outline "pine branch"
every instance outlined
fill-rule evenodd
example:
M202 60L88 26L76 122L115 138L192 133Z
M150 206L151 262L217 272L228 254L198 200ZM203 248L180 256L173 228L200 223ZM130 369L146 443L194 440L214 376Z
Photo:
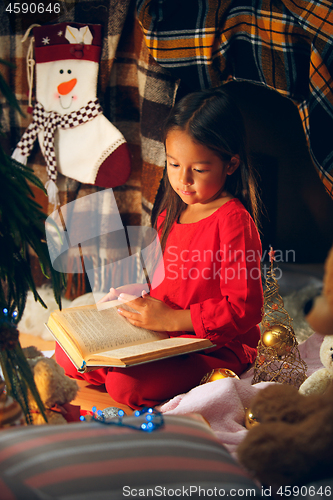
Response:
M27 291L31 290L36 301L40 302L43 307L47 307L38 293L34 280L30 263L28 248L30 247L37 255L43 274L50 278L56 302L61 309L61 292L64 286L64 276L53 269L46 241L45 226L47 215L43 213L41 206L36 202L30 184L46 193L41 181L35 175L32 169L17 162L7 155L0 144L0 361L8 392L19 402L25 415L27 423L33 423L29 407L29 391L30 391L46 421L44 407L35 384L32 372L19 343L17 330L11 315L16 311L16 323L22 317L26 303ZM13 93L0 72L0 91L10 107L23 114ZM12 65L0 60L0 64ZM5 315L1 315L2 310L6 311ZM0 102L0 119L2 112Z
M0 91L2 95L3 95L10 106L15 109L22 115L23 115L23 113L17 101L15 96L8 85L7 84L3 77L1 73L0 74ZM0 64L2 64L11 68L15 67L13 64L2 59L0 59Z

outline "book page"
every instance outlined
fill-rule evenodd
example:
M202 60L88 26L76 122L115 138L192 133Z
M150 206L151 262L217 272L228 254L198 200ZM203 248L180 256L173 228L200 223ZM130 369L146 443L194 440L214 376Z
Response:
M90 306L73 308L69 308L56 313L56 319L65 329L68 335L73 339L74 343L78 342L84 358L90 354L109 350L139 343L168 338L167 334L160 332L155 332L151 331L131 325L128 321L117 312L117 307L129 308L115 300L117 305L103 310L99 310L94 306Z
M213 345L206 339L201 339L194 337L194 339L178 337L171 337L173 338L162 339L158 341L148 342L141 344L128 346L110 351L106 351L102 353L94 355L89 360L90 365L95 361L102 360L108 357L115 359L124 360L143 356L143 360L145 353L149 359L153 353L161 354L161 351L170 352L170 355L174 353L191 352L193 345L193 350L207 348Z

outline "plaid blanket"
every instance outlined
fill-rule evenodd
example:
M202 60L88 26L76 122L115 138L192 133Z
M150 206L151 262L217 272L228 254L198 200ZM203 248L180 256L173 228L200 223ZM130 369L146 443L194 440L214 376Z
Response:
M332 56L332 7L329 1L308 2L299 0L269 2L265 0L259 4L253 0L165 0L63 0L48 2L60 8L39 13L24 12L22 3L19 12L13 12L13 2L6 0L0 3L0 58L15 64L15 70L1 65L0 70L12 87L25 113L28 103L25 59L29 40L22 45L21 40L27 28L33 23L44 24L68 21L103 25L103 42L100 66L98 97L106 117L121 131L128 143L132 154L132 173L126 184L113 190L123 225L149 225L151 213L162 175L165 159L163 146L160 140L160 127L173 104L180 83L182 92L217 86L231 79L253 81L277 90L281 94L293 100L298 107L314 163L328 192L333 195L332 154L329 138L333 133ZM13 150L32 118L28 113L23 117L5 107L2 123L7 134L5 143L8 153ZM59 175L58 184L62 205L99 191L99 189ZM85 292L86 284L84 274L70 274L66 297L72 298ZM47 179L44 158L36 145L28 161L36 173L45 183ZM111 255L106 238L91 254L92 262L98 262L107 255L113 260L117 254ZM48 214L54 209L48 205L47 198L36 192L37 199ZM38 264L32 260L37 280L42 279ZM73 257L73 271L79 268L79 254ZM79 204L84 221L85 203Z
M293 100L298 108L307 140L310 153L321 179L329 193L333 197L333 159L331 139L333 135L333 4L327 1L283 0L258 2L254 0L169 0L162 2L155 0L139 0L137 4L138 16L150 52L156 61L176 78L180 78L187 91L219 86L229 79L252 81L277 90L280 94Z
M15 64L16 68L12 69L0 65L0 70L12 87L25 114L28 103L28 89L26 71L26 56L29 40L22 44L21 40L28 27L34 23L43 24L69 21L81 23L101 24L103 28L103 40L100 66L98 96L105 116L121 131L128 143L132 157L132 173L126 184L113 189L123 226L149 225L151 212L165 164L164 147L160 140L160 127L174 102L178 84L169 72L155 62L147 49L142 31L136 18L136 6L133 0L62 0L48 4L61 6L50 12L32 14L25 12L22 7L19 13L9 12L10 1L4 0L0 5L0 58ZM2 122L7 135L6 146L8 153L13 150L31 120L31 115L20 116L5 106ZM58 183L61 206L102 190L96 187L85 185L59 174ZM73 298L85 292L88 285L85 275L80 272L80 251L72 249L70 262L66 268L69 272L66 298ZM103 260L114 261L128 249L110 248L110 241L106 237L98 239L98 245L90 248L90 259L96 267ZM29 164L43 181L47 181L45 162L39 148L36 144L29 159ZM80 201L76 206L78 220L87 221L89 205ZM37 200L49 215L54 208L44 195L35 191ZM45 282L32 255L32 261L37 283ZM112 213L111 204L105 203L100 223ZM107 290L108 284L103 284L103 291Z

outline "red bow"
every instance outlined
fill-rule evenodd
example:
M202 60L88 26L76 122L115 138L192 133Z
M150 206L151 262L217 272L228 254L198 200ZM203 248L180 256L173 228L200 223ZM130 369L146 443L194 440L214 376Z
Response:
M67 422L76 422L80 421L80 406L69 404L71 403L64 403L66 404L58 405L60 404L56 404L51 408L50 409L51 411L60 413L64 417Z
M71 403L66 403L61 405L56 403L53 407L49 408L49 410L54 412L59 413L63 416L68 423L73 422L79 422L81 413L80 410L80 406L69 404ZM35 414L41 414L41 412L37 409L30 409L30 413Z

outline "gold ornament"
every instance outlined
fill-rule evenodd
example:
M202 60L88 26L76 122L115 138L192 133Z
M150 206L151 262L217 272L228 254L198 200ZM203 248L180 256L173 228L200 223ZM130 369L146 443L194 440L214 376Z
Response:
M261 339L262 343L265 347L272 347L275 349L277 356L281 356L288 352L294 344L292 333L286 326L277 324L272 326L264 332Z
M292 319L284 307L283 300L279 293L279 285L275 275L274 264L274 252L272 248L269 253L270 259L270 266L267 272L265 283L263 314L261 325L261 330L262 334L258 344L258 350L254 368L254 375L252 384L264 381L268 381L291 384L298 388L306 378L306 364L301 358L296 337L292 325Z
M206 383L215 381L220 379L227 378L232 377L230 378L235 378L239 379L239 377L232 370L223 368L218 368L220 369L214 369L203 377L200 383L200 385Z
M251 409L249 408L245 408L245 427L248 429L250 429L256 425L257 425L260 423L259 421L253 413Z

